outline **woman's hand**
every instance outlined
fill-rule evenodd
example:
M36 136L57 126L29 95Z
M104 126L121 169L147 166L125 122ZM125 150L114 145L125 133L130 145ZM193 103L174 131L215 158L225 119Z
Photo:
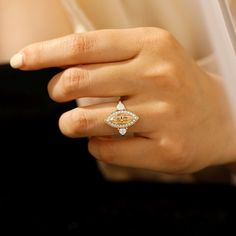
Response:
M97 159L107 163L154 170L167 173L187 173L196 171L208 166L223 164L234 161L236 149L234 132L228 105L218 78L204 72L186 52L171 34L164 30L156 28L133 28L135 29L111 30L103 30L71 35L61 38L34 44L25 48L16 56L12 60L12 65L23 70L32 70L50 67L63 67L67 69L52 78L48 86L49 96L57 102L64 102L85 97L107 97L120 96L127 109L137 114L140 118L135 125L127 130L134 136L120 139L110 138L119 132L103 122L105 118L116 109L116 103L107 103L76 108L63 114L60 119L59 124L62 133L70 137L90 137L89 144L89 150Z

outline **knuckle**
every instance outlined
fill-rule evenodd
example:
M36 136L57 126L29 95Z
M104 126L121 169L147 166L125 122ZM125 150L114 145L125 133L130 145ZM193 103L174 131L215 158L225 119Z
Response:
M183 79L180 79L184 76L182 76L182 72L180 68L177 64L173 63L169 63L166 67L164 71L163 72L163 76L160 76L159 79L163 84L164 85L174 89L181 89L183 86Z
M169 169L173 172L177 172L181 173L186 171L189 168L190 164L190 160L187 155L185 142L180 138L177 140L162 140L161 146L165 153L165 157L164 160L168 169Z
M179 45L179 44L175 37L168 31L160 28L152 27L147 27L142 29L141 28L143 37L141 37L140 42L144 47L149 48L152 50L157 51L157 49L159 53L162 52L167 49L168 50L175 48Z
M173 35L168 31L160 28L154 27L143 27L145 28L141 28L142 34L143 35L145 35L142 38L142 42L146 44L147 45L155 43L154 44L166 43L171 43L175 39Z
M172 79L174 78L178 78L179 76L179 74L181 70L178 64L173 62L169 62L165 67L163 71L163 75L164 74L168 77Z
M99 160L103 162L108 164L112 164L115 163L115 158L114 149L111 147L113 147L111 142L107 142L105 143L101 143L98 148L99 158Z
M85 111L81 110L77 111L79 110L76 109L71 112L71 123L73 124L71 129L71 133L73 134L77 134L78 135L82 134L88 130L90 126L90 122L88 118L88 116Z
M176 64L172 63L162 63L161 66L157 65L158 66L152 66L151 68L147 68L145 72L144 73L143 79L150 84L155 87L167 88L169 89L173 88L174 89L178 89L182 88L183 84L180 73L181 73L180 69Z
M167 119L165 118L170 118L172 113L173 113L173 109L171 104L167 102L163 101L158 101L155 105L152 110L152 114L151 114L154 119L158 118L162 118L160 117Z
M176 102L170 101L161 100L151 104L153 105L151 105L148 109L149 110L148 117L150 117L150 121L152 122L156 122L156 120L159 120L160 122L164 122L163 125L167 126L167 128L171 121L171 123L182 122L186 115L186 108L180 105L174 103Z
M152 122L155 122L156 119L164 121L168 120L169 122L173 122L180 121L184 116L184 111L182 107L177 105L172 102L160 101L159 101L154 104L153 106L153 103L150 109L149 117L151 117Z
M176 39L175 38L170 32L165 30L161 30L160 32L159 30L159 38L158 38L160 42L168 45L169 46L170 46L176 43Z
M150 47L153 49L153 46L157 46L156 45L158 42L159 29L158 28L146 27L148 28L143 28L142 27L141 32L143 36L140 38L140 42L141 46L145 48Z
M70 47L71 53L76 59L82 53L86 53L90 52L93 48L95 44L95 39L91 37L86 36L82 34L74 34L71 39L70 43Z
M89 75L88 71L76 68L72 68L65 70L65 72L63 73L62 86L63 91L63 95L68 95L73 92L76 91L80 90L86 87L89 87Z

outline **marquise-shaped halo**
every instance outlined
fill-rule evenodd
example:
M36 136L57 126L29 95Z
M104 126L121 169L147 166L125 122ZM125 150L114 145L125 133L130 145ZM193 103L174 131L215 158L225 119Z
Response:
M120 100L117 106L117 110L113 112L105 119L105 123L114 128L117 128L119 132L121 135L125 135L127 131L128 127L132 126L133 125L137 122L139 118L137 115L130 111L127 111L124 105Z

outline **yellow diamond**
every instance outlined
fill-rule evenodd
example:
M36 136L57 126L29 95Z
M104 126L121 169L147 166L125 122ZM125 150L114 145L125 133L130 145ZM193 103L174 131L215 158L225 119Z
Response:
M117 128L126 128L133 125L139 118L138 117L138 116L131 112L126 110L124 111L116 111L110 114L108 118L106 119L106 123L111 126Z
M125 125L129 124L133 119L133 116L129 114L119 113L121 114L117 114L111 117L110 122L116 125Z

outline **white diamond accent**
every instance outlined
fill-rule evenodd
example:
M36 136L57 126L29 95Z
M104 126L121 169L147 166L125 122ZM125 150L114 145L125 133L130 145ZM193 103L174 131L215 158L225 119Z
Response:
M120 128L119 131L119 132L121 135L125 135L127 131L128 130L124 128Z
M125 108L124 104L120 101L119 102L116 108L118 109L116 110L122 111L120 110L125 110Z

